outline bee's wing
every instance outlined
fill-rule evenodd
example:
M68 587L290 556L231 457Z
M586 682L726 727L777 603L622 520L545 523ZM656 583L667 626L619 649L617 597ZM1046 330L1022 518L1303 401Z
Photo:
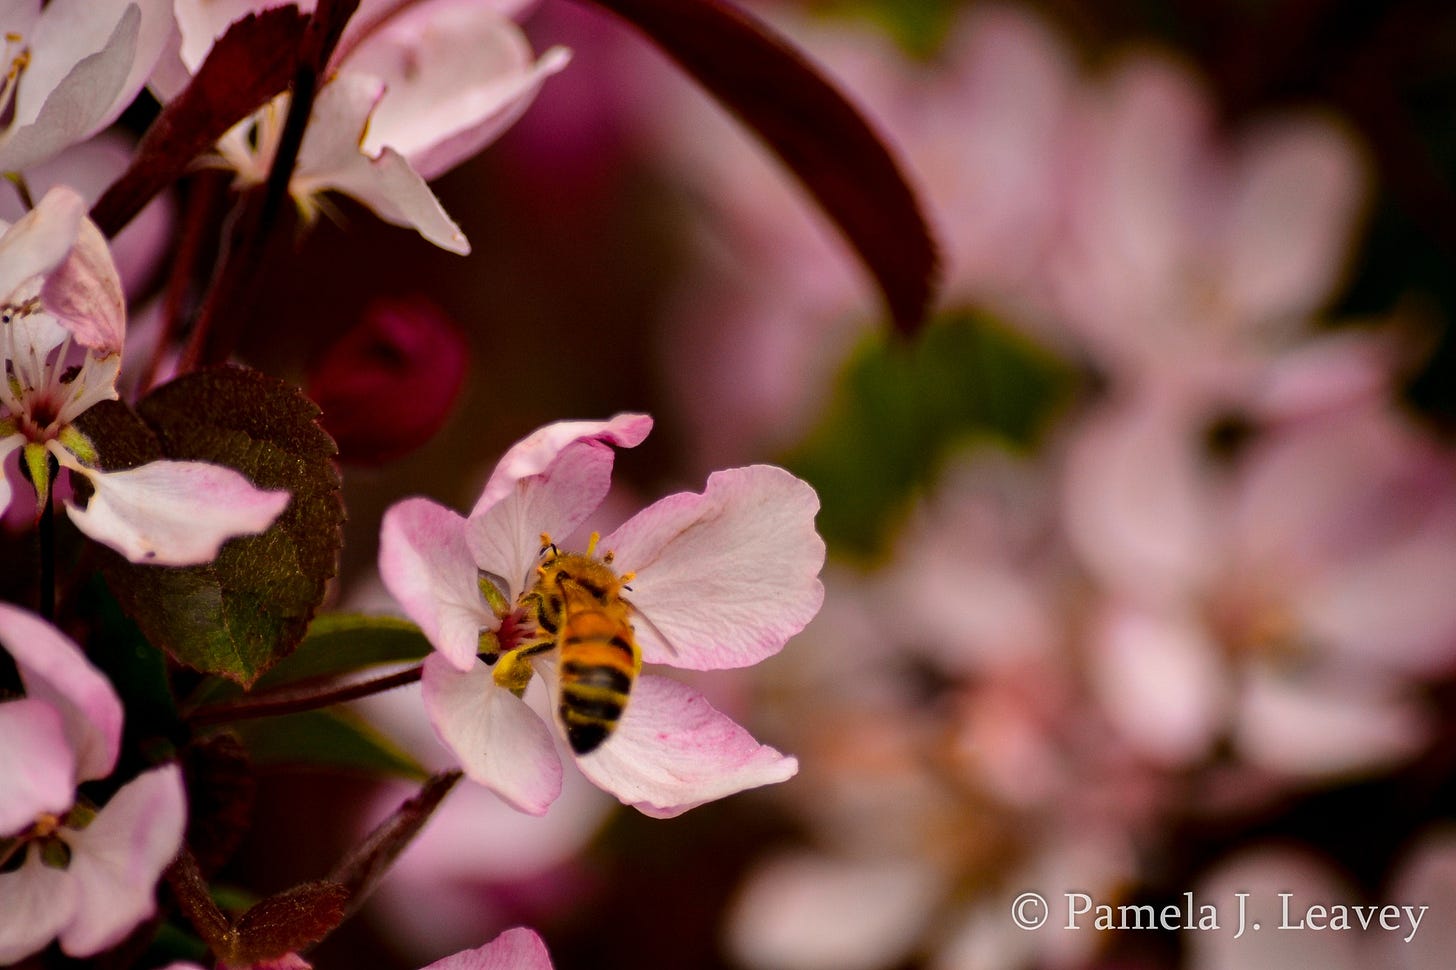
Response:
M668 637L643 613L628 601L623 600L628 605L634 624L639 622L644 626L650 629L655 636L667 649L670 654L675 656L679 653Z

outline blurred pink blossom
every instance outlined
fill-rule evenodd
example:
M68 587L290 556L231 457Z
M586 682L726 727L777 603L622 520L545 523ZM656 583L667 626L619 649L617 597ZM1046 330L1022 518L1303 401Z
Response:
M1182 403L1133 398L1097 412L1074 436L1067 454L1065 504L1069 536L1106 597L1092 620L1090 658L1094 687L1129 740L1164 763L1188 765L1226 737L1247 762L1285 776L1318 777L1370 770L1415 753L1427 739L1428 716L1414 688L1421 679L1448 672L1456 662L1456 606L1448 594L1456 575L1456 463L1394 410L1377 403L1266 431L1220 466L1177 412Z

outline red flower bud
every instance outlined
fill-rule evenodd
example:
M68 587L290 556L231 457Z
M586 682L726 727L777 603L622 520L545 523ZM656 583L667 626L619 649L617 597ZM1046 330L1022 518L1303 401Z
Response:
M308 374L308 395L322 408L322 424L339 445L341 462L369 465L386 463L421 446L443 426L460 391L467 370L468 346L464 333L441 308L420 296L407 299L377 300L369 305L361 321L325 350Z

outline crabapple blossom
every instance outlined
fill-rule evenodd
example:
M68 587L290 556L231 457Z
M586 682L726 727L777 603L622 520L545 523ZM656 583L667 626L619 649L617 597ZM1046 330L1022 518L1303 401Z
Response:
M184 566L211 561L227 538L265 531L289 503L288 492L258 490L233 468L193 461L156 461L123 471L105 472L97 467L97 447L73 424L79 416L100 401L115 400L125 325L125 302L115 266L102 234L86 216L82 198L64 186L49 191L32 211L0 234L0 351L11 378L0 387L0 461L18 450L43 507L50 499L50 461L89 481L94 491L86 507L67 502L67 513L80 531L137 562ZM0 506L10 505L11 485L0 475Z
M1456 608L1447 592L1456 574L1456 482L1449 455L1386 405L1376 403L1265 431L1227 466L1217 464L1173 403L1134 397L1093 415L1072 441L1067 458L1064 506L1069 537L1104 593L1091 622L1090 671L1094 687L1124 734L1150 756L1171 765L1190 764L1225 737L1248 762L1285 776L1317 778L1371 770L1413 754L1425 743L1431 724L1414 685L1449 668L1456 639Z
M141 90L161 55L172 26L169 0L22 0L6 5L0 27L5 32L5 78L0 91L0 117L6 118L0 137L0 172L21 172L92 136L115 120Z
M468 254L468 242L426 184L489 144L527 108L545 78L565 67L567 51L555 47L536 60L524 35L511 18L525 3L467 0L366 0L353 16L327 71L329 80L319 89L289 188L306 218L324 209L323 194L331 190L353 197L390 223L412 228L438 247ZM248 13L281 5L280 0L235 0L229 3L175 0L180 46L152 84L163 96L174 96L232 21ZM256 185L267 179L287 112L286 93L221 137L216 148L224 164L236 172L239 185Z
M604 422L562 422L543 427L512 447L497 466L468 519L421 497L398 503L385 514L381 532L380 573L387 588L436 648L423 667L424 700L435 731L469 775L521 810L540 815L561 791L562 767L552 733L522 695L537 673L552 687L558 674L551 654L512 655L512 648L541 637L527 605L545 534L567 536L603 500L610 483L614 446L635 447L652 427L648 416L623 414ZM824 591L817 577L826 551L812 524L819 501L810 487L777 467L755 466L714 473L702 494L680 493L660 500L587 549L586 557L630 580L631 628L646 663L705 670L747 666L773 655L817 613ZM577 766L593 783L649 815L667 817L740 790L785 780L798 769L795 760L757 742L695 690L673 680L645 671L631 685L631 699L610 737L591 753L574 756Z
M9 964L39 950L55 938L70 956L89 956L117 943L154 911L154 885L181 845L186 807L180 772L174 764L146 771L123 786L99 810L76 794L77 783L109 776L118 756L122 723L122 704L103 675L88 663L77 646L44 621L9 604L0 604L0 640L17 666L27 695L0 704L0 766L8 782L0 790L0 859L6 860L0 881L0 964Z

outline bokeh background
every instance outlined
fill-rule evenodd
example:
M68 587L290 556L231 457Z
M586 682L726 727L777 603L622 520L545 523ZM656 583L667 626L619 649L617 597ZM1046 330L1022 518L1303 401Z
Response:
M465 379L442 430L408 455L345 465L348 532L334 606L389 611L374 570L379 518L391 502L415 493L468 509L496 457L525 432L553 420L644 409L658 420L651 439L619 457L616 490L598 526L729 465L777 461L816 485L830 552L824 613L774 661L700 684L766 742L800 757L800 777L665 821L646 820L574 782L544 820L526 820L462 785L369 907L314 954L318 966L416 966L523 922L540 929L559 967L737 967L758 970L1446 966L1456 922L1456 454L1449 445L1456 400L1456 11L1444 3L1295 0L998 3L898 0L748 4L804 48L872 118L916 185L941 241L945 286L932 323L912 341L892 337L869 279L800 190L758 145L655 50L593 7L545 0L525 23L537 49L565 43L575 56L512 131L434 186L475 250L454 258L342 199L337 214L271 257L269 291L240 356L329 395L329 348L373 312L446 333L417 387ZM1226 934L1018 930L1009 903L1023 889L1161 906L1191 891L1226 902L1234 886L1334 902L1428 903L1434 908L1410 945L1383 934L1288 934L1228 942ZM254 833L225 875L256 894L314 878L409 789L369 779L279 766L263 777ZM426 764L441 762L416 698L403 691L360 710ZM388 426L418 403L406 384L327 414L338 426Z

